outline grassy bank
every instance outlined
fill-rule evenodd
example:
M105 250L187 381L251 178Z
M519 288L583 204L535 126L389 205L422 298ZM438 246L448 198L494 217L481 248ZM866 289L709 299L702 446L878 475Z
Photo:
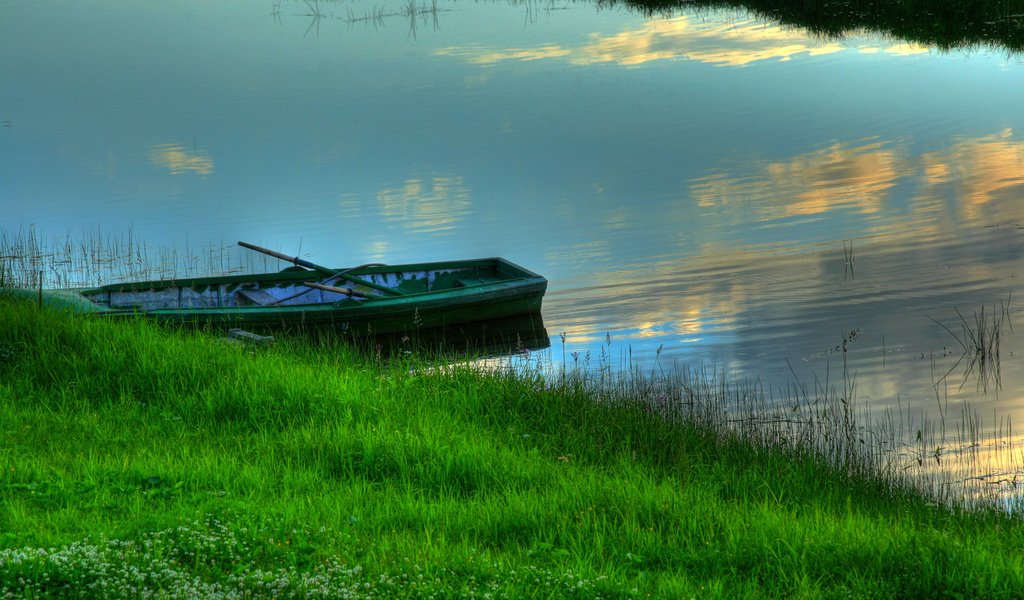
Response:
M227 343L208 333L164 331L147 324L80 320L0 301L0 596L138 597L148 590L169 596L622 598L629 597L1019 597L1024 591L1024 527L1010 516L992 511L965 512L940 507L905 487L854 468L834 469L810 453L761 446L690 423L667 421L642 404L623 399L598 402L570 379L556 386L529 372L484 374L467 366L433 370L410 362L384 364L338 347L320 351L296 341L255 348Z

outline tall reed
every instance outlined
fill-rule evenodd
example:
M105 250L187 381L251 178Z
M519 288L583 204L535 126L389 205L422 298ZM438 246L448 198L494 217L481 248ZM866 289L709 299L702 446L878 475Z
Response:
M44 236L33 226L15 232L0 231L0 279L9 287L34 288L40 286L57 289L95 286L128 281L170 279L272 270L276 266L265 256L236 252L233 245L211 243L194 248L186 242L184 248L163 246L155 248L138 240L131 228L120 235L104 234L98 229L84 231L82 235Z
M778 449L824 462L831 468L859 476L879 477L895 488L910 487L944 505L963 508L1024 509L1024 453L1007 417L988 425L980 413L965 404L957 414L951 414L939 391L945 375L936 384L937 418L926 416L925 407L898 406L879 411L857 400L856 374L849 369L843 352L842 379L834 385L817 382L812 392L800 384L774 388L762 380L735 380L714 369L674 364L668 369L659 364L644 367L625 353L618 368L611 364L611 340L606 338L608 350L602 350L595 366L589 356L570 351L571 363L557 365L537 355L527 367L507 365L520 373L535 369L550 383L580 389L604 404L639 404L643 409L673 422L692 423L754 447ZM964 340L978 339L969 349L987 354L974 359L982 373L998 372L998 322L978 312L978 324L989 332L961 336ZM1003 303L1003 323L1008 323L1008 310ZM563 333L561 353L565 356L566 337ZM520 356L508 361L522 363ZM842 348L850 341L844 336Z

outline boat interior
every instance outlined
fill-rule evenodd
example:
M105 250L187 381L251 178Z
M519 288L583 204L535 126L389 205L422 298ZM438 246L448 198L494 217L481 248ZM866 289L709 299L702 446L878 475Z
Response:
M272 275L246 276L114 285L83 291L83 295L95 304L116 309L144 311L166 309L228 308L237 307L271 307L336 303L359 303L387 297L434 292L493 283L505 279L495 267L487 268L474 265L461 268L445 268L402 271L386 271L378 269L363 271L359 267L327 276L319 272L293 267Z

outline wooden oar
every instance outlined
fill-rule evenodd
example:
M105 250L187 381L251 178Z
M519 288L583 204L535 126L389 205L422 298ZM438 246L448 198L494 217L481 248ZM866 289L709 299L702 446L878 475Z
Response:
M260 303L261 306L270 307L276 306L303 295L310 293L312 288L319 289L326 291L344 294L350 297L355 296L366 298L383 297L381 296L372 296L356 289L334 287L314 282L303 282L302 285L311 289L302 291L283 298L278 299L272 302Z
M349 288L343 288L325 285L313 282L305 282L303 285L313 288L325 291L345 294L349 296L357 296L365 298L370 298L374 297L363 292Z
M347 274L346 272L336 270L321 266L297 257L290 256L246 242L239 241L238 245L279 259L303 267L311 269L332 277L340 277L354 283L366 286L393 295L403 295L403 293L395 289L391 288Z

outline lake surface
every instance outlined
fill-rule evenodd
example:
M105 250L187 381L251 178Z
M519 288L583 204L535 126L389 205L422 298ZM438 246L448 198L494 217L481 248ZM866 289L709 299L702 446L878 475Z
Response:
M501 255L549 277L543 317L554 344L551 355L628 357L644 368L697 365L780 390L838 382L844 364L856 377L857 399L869 406L932 414L977 410L988 432L1024 412L1024 109L1024 59L994 47L949 53L871 34L829 41L737 11L692 10L651 17L623 7L599 8L590 3L402 1L36 2L13 0L0 6L0 232L75 237L132 235L163 255L188 256L198 247L229 245L241 239L338 267L373 261L393 263ZM972 329L1000 328L998 369L964 374L961 314ZM984 306L984 328L974 321Z

